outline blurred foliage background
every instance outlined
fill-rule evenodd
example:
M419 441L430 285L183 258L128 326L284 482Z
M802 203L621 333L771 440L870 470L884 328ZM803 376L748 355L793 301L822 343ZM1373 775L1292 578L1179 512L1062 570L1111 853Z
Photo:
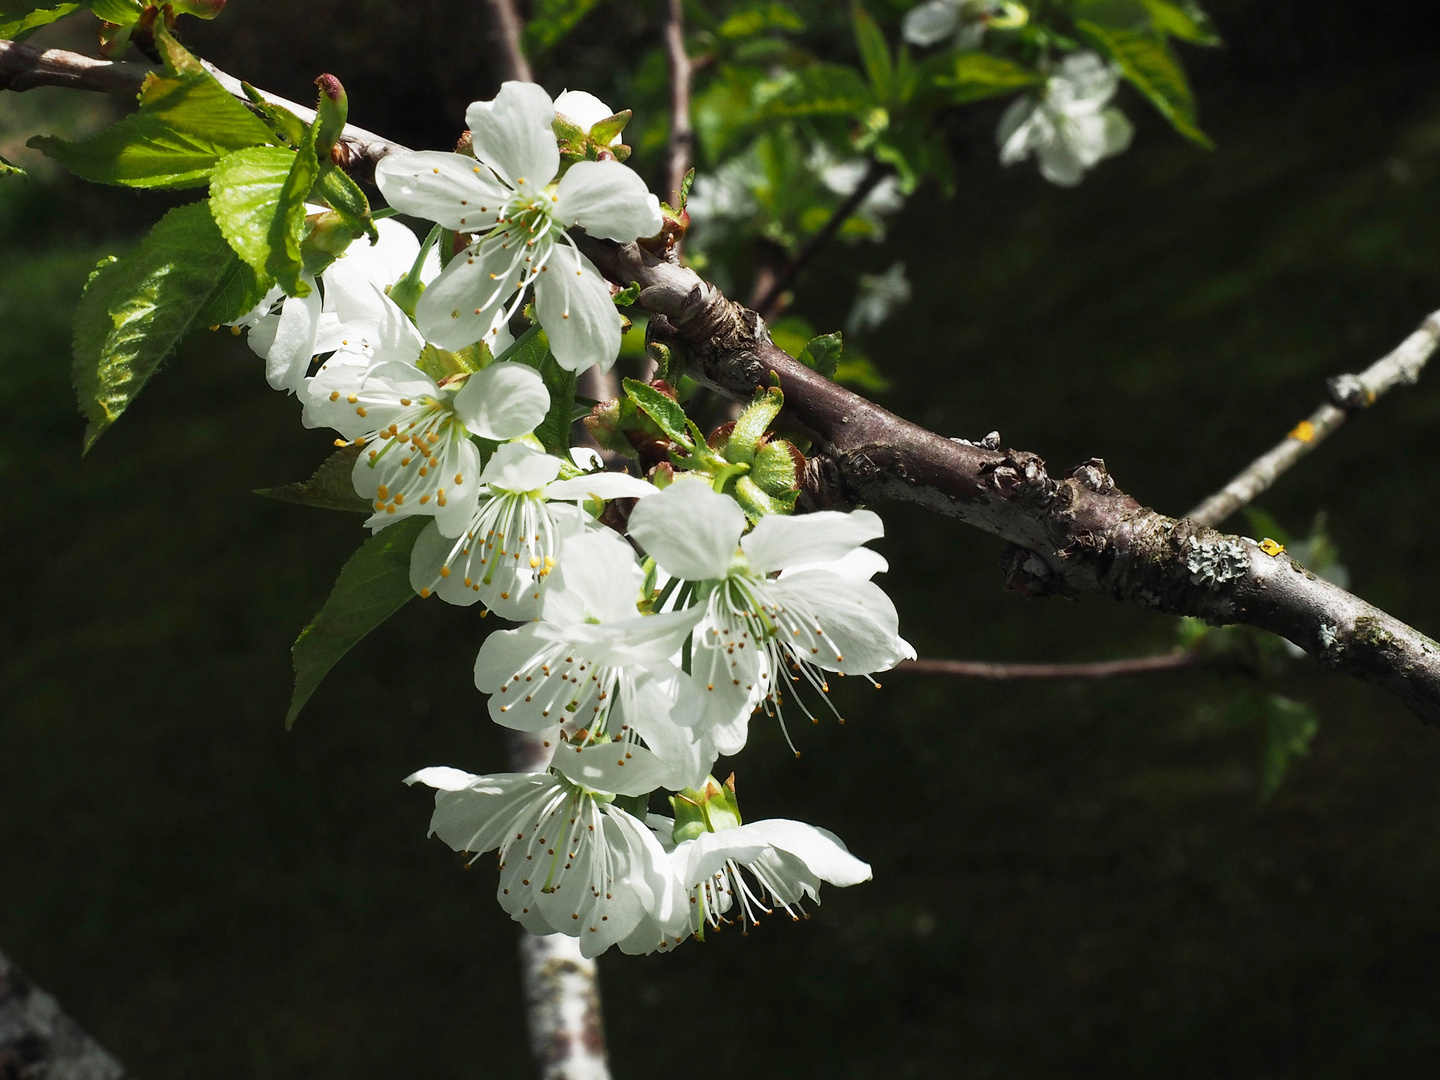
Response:
M263 383L255 357L226 333L197 338L85 459L69 383L69 317L90 267L155 221L169 197L91 187L45 169L0 184L0 468L7 497L0 781L0 944L142 1078L527 1075L512 926L492 901L493 874L424 839L430 799L399 780L423 764L497 770L503 751L468 675L481 630L472 613L416 601L368 639L332 674L288 736L289 646L360 539L354 519L261 500L251 490L305 476L329 444ZM876 869L873 884L830 892L808 924L772 921L664 956L601 960L612 1061L618 1077L687 1072L808 1077L1430 1076L1439 1046L1440 740L1379 693L1304 666L1282 688L1323 717L1314 745L1268 803L1258 802L1261 744L1227 707L1246 677L1203 672L1085 685L990 685L893 674L881 694L852 679L834 695L849 723L795 731L804 756L793 761L777 731L759 723L737 780L749 816L798 816L833 828ZM1183 144L1126 89L1136 145L1069 191L996 163L992 131L1002 104L972 108L953 131L957 196L922 187L893 221L887 245L836 246L801 280L795 309L822 331L843 326L857 277L905 260L915 296L888 324L856 341L893 383L883 403L942 432L1040 451L1056 470L1101 454L1123 487L1154 507L1180 514L1311 410L1328 375L1364 367L1440 305L1440 93L1433 81L1438 18L1434 6L1222 2L1211 11L1227 47L1186 54L1214 153ZM343 78L355 121L415 147L449 146L469 100L491 94L480 4L235 0L219 21L190 28L195 50L259 85L303 101L320 70ZM1433 373L1354 422L1261 501L1297 533L1323 508L1357 593L1434 634L1440 583L1433 556L1440 400ZM1000 590L998 540L895 505L885 509L891 590L920 655L1015 660L1100 659L1162 650L1175 640L1171 621L1097 600L1028 602ZM576 86L638 111L638 167L658 172L656 5L602 4L536 63L550 91ZM0 155L35 164L19 146L30 133L93 130L114 114L112 103L58 90L0 97ZM822 52L851 57L844 11L802 3ZM893 39L901 4L877 12Z

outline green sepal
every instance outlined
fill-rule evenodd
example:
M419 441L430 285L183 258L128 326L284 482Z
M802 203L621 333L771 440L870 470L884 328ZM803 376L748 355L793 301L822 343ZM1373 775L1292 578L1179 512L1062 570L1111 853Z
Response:
M284 289L288 296L301 297L309 294L311 288L302 281L303 259L300 247L306 223L306 199L320 172L315 150L316 128L312 128L307 137L301 142L292 158L291 167L282 185L275 215L270 228L269 242L270 248L265 268Z
M427 343L416 362L419 368L438 382L460 375L470 375L488 366L493 360L489 347L483 341L452 352Z
M735 790L734 773L722 784L712 776L707 776L700 789L686 788L668 797L674 816L673 839L677 844L700 837L708 832L717 832L738 827L743 824Z
M736 420L728 438L724 453L725 458L732 463L751 463L770 425L784 406L784 394L778 387L769 387L757 392L753 399Z
M751 475L758 486L768 494L778 496L797 489L798 479L792 444L785 439L774 439L759 447L753 460Z
M343 216L330 209L323 213L310 216L307 220L308 225L300 244L303 271L313 276L319 275L349 248L360 236Z
M248 83L242 82L241 88L256 110L269 125L275 137L274 141L284 145L297 146L304 138L308 125L292 112L265 99L261 93Z
M117 259L105 260L90 279L76 311L73 347L73 375L81 410L89 422L85 438L85 450L122 414L160 364L192 329L237 318L256 304L264 293L221 235L204 203L196 202L171 210L136 249Z
M309 479L268 488L256 489L254 494L268 498L312 507L369 514L372 509L370 502L356 493L352 477L355 462L363 447L359 444L351 443L330 455L316 470Z
M375 227L368 200L363 191L354 180L327 157L321 157L318 162L319 174L311 194L311 198L319 198L345 219L355 236L368 235L373 242L378 240L378 231Z
M343 132L348 120L348 97L341 82L334 75L322 74L315 81L319 91L314 129L316 133L315 148L318 157L327 158Z
M371 536L346 563L322 609L300 635L291 649L296 683L284 723L289 731L297 716L324 676L356 643L416 595L409 581L411 550L430 519L418 516L405 518Z
M692 451L696 444L683 409L677 401L651 386L637 380L627 378L622 381L625 395L642 411L651 418L664 434L678 445Z
M627 109L599 121L592 125L590 131L590 137L597 146L603 148L608 147L612 140L621 134L632 118L632 110Z
M765 492L753 478L747 475L736 480L733 490L734 496L752 523L758 522L763 517L774 514L791 514L799 492L793 491L771 495Z

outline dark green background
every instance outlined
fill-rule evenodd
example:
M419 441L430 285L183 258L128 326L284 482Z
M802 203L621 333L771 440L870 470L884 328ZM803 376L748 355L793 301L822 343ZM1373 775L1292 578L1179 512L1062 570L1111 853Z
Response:
M424 838L429 799L398 781L419 765L498 769L502 750L468 675L481 630L472 613L414 602L338 667L288 736L289 647L361 537L356 519L259 500L250 490L300 477L326 452L327 436L300 428L295 404L269 391L250 352L224 334L195 339L86 459L68 384L68 319L89 266L159 216L165 199L54 180L0 185L0 453L6 545L0 736L0 943L143 1079L527 1075L512 927L493 901L493 870L461 871L451 851ZM1199 673L1089 686L997 686L892 675L879 693L852 679L834 694L849 723L793 731L805 754L794 762L772 726L759 722L737 771L748 816L796 816L830 826L875 867L874 883L835 891L804 925L778 919L661 957L601 961L612 1058L617 1076L990 1077L1425 1077L1440 1052L1440 740L1379 693L1305 667L1285 689L1322 713L1321 735L1269 805L1257 806L1259 736L1224 713L1241 677ZM821 328L841 324L856 272L905 258L917 295L903 315L863 344L896 383L885 403L943 432L977 438L991 429L1063 467L1102 454L1124 488L1162 510L1181 513L1315 406L1327 375L1363 367L1440 306L1440 111L1433 7L1230 2L1216 11L1226 50L1188 54L1214 154L1181 143L1127 90L1121 102L1139 126L1134 148L1068 192L995 162L988 105L960 131L957 198L917 193L884 248L837 249L802 284L798 308ZM297 98L321 69L345 79L356 121L416 146L445 146L470 99L490 93L478 3L235 3L190 40L223 67ZM1440 400L1433 373L1356 421L1262 501L1290 529L1324 508L1359 594L1433 633L1440 629L1434 536ZM1169 621L1101 600L1029 602L1001 591L995 539L899 506L885 508L890 587L920 654L1025 660L1111 658L1168 647ZM593 17L540 73L551 90L584 85L623 105L653 15L642 5ZM37 111L74 109L57 91Z

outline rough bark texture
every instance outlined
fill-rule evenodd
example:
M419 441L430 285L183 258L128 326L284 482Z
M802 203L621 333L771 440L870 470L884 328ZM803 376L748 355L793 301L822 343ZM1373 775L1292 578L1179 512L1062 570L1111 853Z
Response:
M53 997L36 987L0 952L0 1080L126 1080L125 1069L63 1011Z
M579 237L582 249L614 283L641 285L639 303L657 318L651 334L685 351L691 375L732 399L748 400L761 386L779 385L787 398L782 420L814 442L802 492L809 508L900 499L967 522L1012 542L1001 560L1009 586L1031 595L1105 594L1173 615L1196 616L1214 624L1243 623L1279 634L1314 655L1324 666L1376 683L1395 694L1424 721L1440 723L1440 646L1418 631L1311 573L1280 551L1273 555L1250 541L1147 509L1118 489L1100 459L1090 459L1056 480L1037 454L945 438L902 419L803 366L773 344L758 314L728 300L689 270L660 260L638 247Z

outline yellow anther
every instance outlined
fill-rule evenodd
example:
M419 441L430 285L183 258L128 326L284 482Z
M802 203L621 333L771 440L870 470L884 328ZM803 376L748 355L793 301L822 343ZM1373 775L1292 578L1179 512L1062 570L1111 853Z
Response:
M1306 444L1313 441L1316 433L1314 425L1309 420L1303 420L1286 436Z
M440 569L440 576L443 578L448 578L451 572L449 566L442 566Z
M358 406L356 409L356 414L363 418L367 416L367 412L366 408L362 406Z
M1266 554L1272 557L1276 557L1285 551L1285 546L1269 538L1264 538L1259 545L1260 549Z
M338 400L340 396L339 391L332 391L329 400L333 402Z
M359 397L353 393L347 396L348 403L353 405L357 403Z
M422 598L427 598L431 594L431 590L427 587L422 587L419 594Z

